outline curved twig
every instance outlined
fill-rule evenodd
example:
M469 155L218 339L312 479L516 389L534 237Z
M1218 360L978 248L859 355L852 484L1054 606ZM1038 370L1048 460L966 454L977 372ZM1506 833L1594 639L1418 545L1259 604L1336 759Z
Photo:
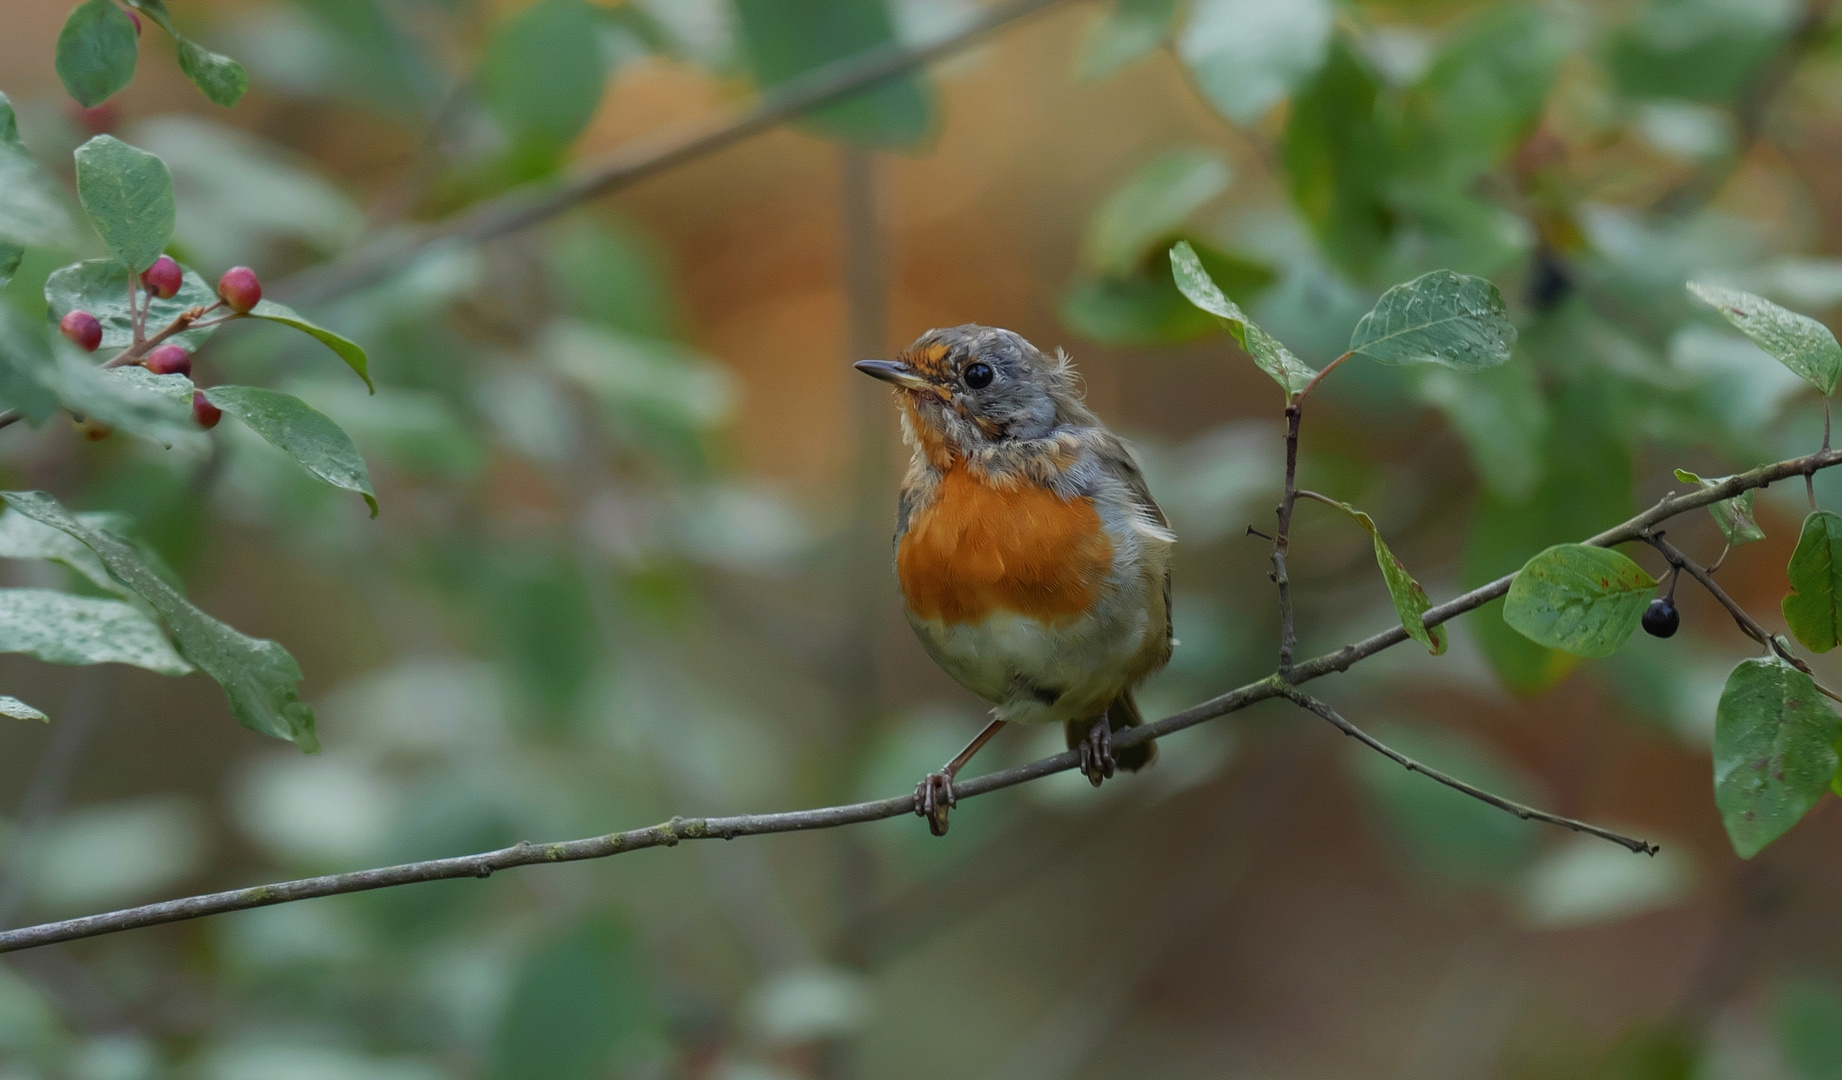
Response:
M1356 726L1325 703L1288 686L1285 696L1304 709L1326 720L1341 731L1413 772L1417 772L1480 801L1526 820L1540 821L1598 837L1618 844L1637 854L1655 855L1660 849L1657 845L1581 821L1536 809L1476 787L1406 756Z
M203 895L0 932L0 953L138 928L312 898L446 879L489 876L496 871L537 864L594 859L687 841L825 829L907 815L915 810L912 794L882 800L780 813L707 818L678 818L650 827L559 843L519 845L473 855L390 866ZM1358 661L1409 639L1398 626L1292 667L1283 679L1277 674L1235 689L1161 720L1114 734L1114 747L1123 748L1180 731L1273 698L1292 697L1298 684L1346 669ZM1654 526L1674 516L1784 479L1842 464L1842 451L1827 450L1743 472L1711 487L1663 499L1652 508L1584 542L1600 547L1642 539ZM956 793L963 800L1078 767L1079 753L1067 752L956 783ZM1438 625L1506 594L1514 573L1427 610L1425 624ZM1588 829L1629 847L1625 837Z

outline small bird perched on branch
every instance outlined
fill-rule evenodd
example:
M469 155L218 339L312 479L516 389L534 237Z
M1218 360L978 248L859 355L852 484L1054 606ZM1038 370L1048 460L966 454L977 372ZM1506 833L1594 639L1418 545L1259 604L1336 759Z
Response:
M1150 742L1112 752L1111 731L1142 723L1132 689L1168 662L1172 649L1169 558L1175 538L1128 447L1084 405L1065 355L1046 355L1013 331L970 324L926 333L894 360L862 360L855 368L895 386L912 462L900 490L895 538L896 569L909 621L931 657L963 686L994 704L992 722L942 770L927 775L916 788L916 809L937 836L946 833L956 774L1008 722L1062 722L1084 772L1096 787L1119 766L1134 772L1156 759Z

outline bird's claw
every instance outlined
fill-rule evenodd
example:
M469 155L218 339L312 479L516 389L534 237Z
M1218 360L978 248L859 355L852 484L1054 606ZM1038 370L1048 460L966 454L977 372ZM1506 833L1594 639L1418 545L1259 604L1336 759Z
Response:
M927 818L932 835L945 836L949 826L948 812L957 804L952 775L943 770L927 774L917 786L915 797L915 815Z
M1110 723L1104 715L1090 726L1087 736L1079 745L1081 771L1095 788L1101 786L1104 780L1115 775L1117 764L1112 751Z

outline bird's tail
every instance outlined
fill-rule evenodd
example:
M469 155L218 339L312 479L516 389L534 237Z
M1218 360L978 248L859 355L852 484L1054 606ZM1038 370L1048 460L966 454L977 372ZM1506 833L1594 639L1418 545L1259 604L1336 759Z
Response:
M1114 699L1107 711L1109 725L1115 732L1145 724L1132 692L1129 688ZM1128 771L1136 772L1153 764L1158 756L1156 742L1148 741L1134 746L1117 749L1113 755L1118 766ZM1076 722L1066 724L1069 748L1077 747L1086 734L1086 725Z

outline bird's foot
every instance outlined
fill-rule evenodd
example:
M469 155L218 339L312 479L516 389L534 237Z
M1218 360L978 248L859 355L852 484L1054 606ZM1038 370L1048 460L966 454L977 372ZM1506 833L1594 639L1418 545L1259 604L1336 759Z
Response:
M945 770L927 774L917 786L914 805L916 815L927 819L932 835L945 836L949 826L949 810L957 804L952 774Z
M1110 722L1103 714L1092 723L1085 738L1079 745L1082 772L1094 787L1098 787L1107 779L1115 774L1117 763L1112 751Z

